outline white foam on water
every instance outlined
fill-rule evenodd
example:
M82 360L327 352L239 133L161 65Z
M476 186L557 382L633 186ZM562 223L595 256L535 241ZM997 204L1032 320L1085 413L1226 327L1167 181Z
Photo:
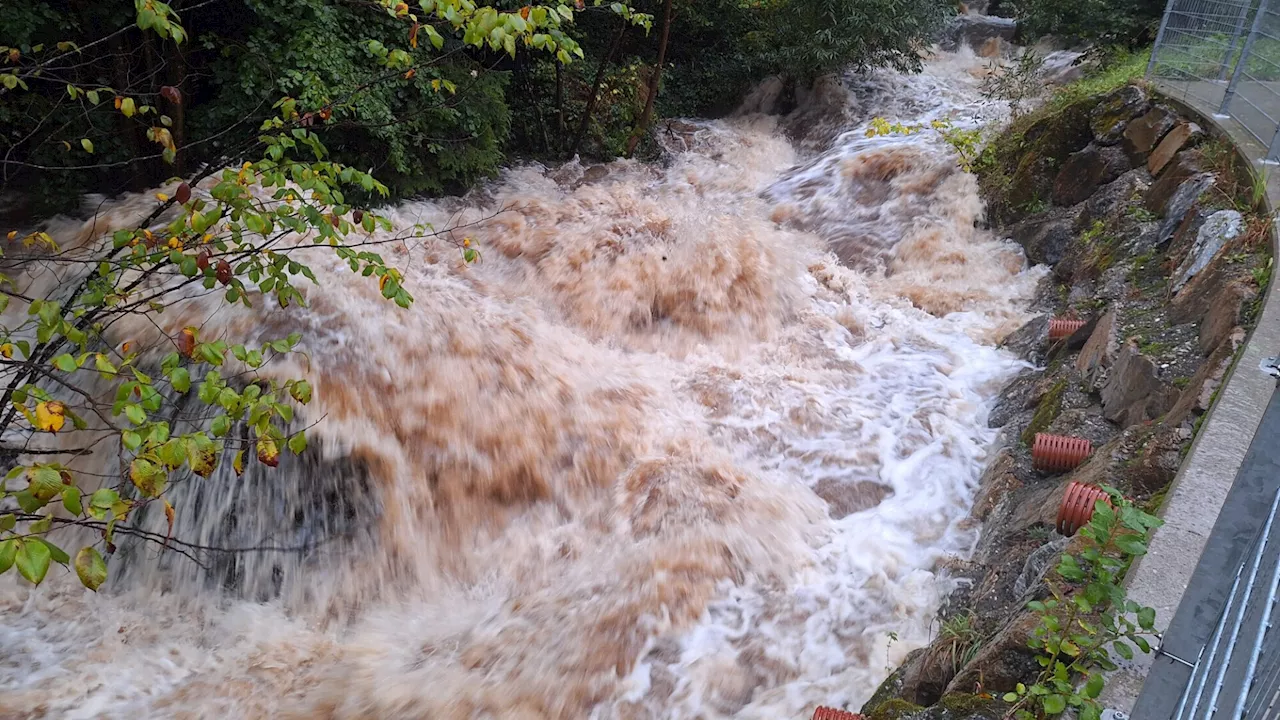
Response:
M397 227L488 220L466 230L484 259L468 267L446 240L402 242L376 234L417 301L402 311L325 250L302 250L320 282L304 286L308 309L217 309L216 298L188 298L158 318L166 334L199 323L203 333L254 341L301 329L308 357L267 368L274 377L307 376L317 391L303 421L319 420L307 458L238 479L223 467L208 481L174 483L178 539L211 546L311 543L308 552L208 554L205 567L136 545L113 557L110 589L95 597L58 571L37 591L8 576L0 581L0 707L14 717L85 718L805 718L817 704L859 704L907 652L927 642L931 618L950 583L939 563L969 548L973 533L965 519L993 434L984 421L994 395L1020 364L994 345L1020 323L1041 271L1026 268L1020 250L975 227L981 211L976 185L933 134L867 139L864 122L874 115L923 123L946 115L965 125L1001 117L976 94L972 57L944 56L913 78L885 72L852 81L848 130L817 156L802 157L770 117L689 123L667 168L620 160L591 182L580 167L521 167L466 200L405 203L388 213ZM51 228L64 247L92 248L102 230L127 224L150 209L145 195L108 206L92 228L64 219ZM111 339L159 347L163 337L149 325L121 323ZM116 458L105 451L80 467L110 474Z

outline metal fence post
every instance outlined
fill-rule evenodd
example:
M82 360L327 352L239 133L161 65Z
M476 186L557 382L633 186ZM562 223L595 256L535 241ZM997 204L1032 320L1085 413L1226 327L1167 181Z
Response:
M1218 77L1219 82L1225 80L1228 70L1231 65L1231 60L1238 42L1243 32L1251 7L1248 3L1241 7L1240 14L1226 52L1223 59Z
M1280 126L1279 124L1268 148L1268 152L1264 160L1265 163L1275 163L1280 160Z
M1249 35L1241 52L1240 58L1237 62L1229 85L1224 95L1219 111L1223 115L1229 114L1229 105L1235 93L1255 40L1260 28L1262 20L1266 12L1270 0L1260 0Z
M1157 35L1152 48L1151 55L1146 71L1146 77L1150 78L1155 67L1158 55L1173 8L1177 0L1168 0L1158 30Z

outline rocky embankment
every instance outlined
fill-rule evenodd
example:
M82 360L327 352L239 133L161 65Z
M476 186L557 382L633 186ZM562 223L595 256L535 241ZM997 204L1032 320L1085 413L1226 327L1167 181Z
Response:
M909 656L861 710L871 719L1001 717L1008 709L998 698L1021 681L1029 684L1040 670L1028 641L1038 621L1025 605L1049 594L1046 576L1072 540L1057 533L1056 518L1065 489L1072 480L1117 488L1137 504L1155 512L1259 312L1262 294L1270 279L1270 228L1249 168L1224 138L1215 137L1185 112L1133 83L1099 96L1053 104L1015 122L993 144L979 172L991 224L1023 246L1030 261L1051 266L1033 308L1043 313L1007 339L1006 347L1034 364L1005 388L990 416L990 426L1002 428L1001 449L983 476L971 516L982 536L971 558L955 563L951 573L965 580L943 606L933 643ZM1068 474L1047 474L1032 468L1030 445L1039 432L1088 438L1095 448L1087 462ZM1047 330L1052 317L1076 318L1085 324L1066 339L1050 343Z

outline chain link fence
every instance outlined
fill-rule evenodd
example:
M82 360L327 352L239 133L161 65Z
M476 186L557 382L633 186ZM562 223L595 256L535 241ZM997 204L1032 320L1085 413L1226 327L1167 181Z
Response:
M1234 119L1267 150L1266 159L1275 162L1280 158L1280 0L1169 0L1159 30L1147 74L1168 94L1220 116Z

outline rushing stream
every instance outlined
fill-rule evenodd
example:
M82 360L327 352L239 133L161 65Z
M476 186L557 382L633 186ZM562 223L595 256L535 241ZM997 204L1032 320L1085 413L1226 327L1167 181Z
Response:
M933 134L868 138L862 122L877 115L911 122L947 116L964 125L997 120L1004 110L980 99L971 71L985 61L948 54L910 78L887 72L851 79L843 133L817 153L787 139L775 117L745 116L661 133L677 152L666 166L620 161L600 169L521 167L466 200L406 203L389 213L399 227L492 219L466 230L484 257L469 267L447 242L388 243L383 254L403 271L415 305L402 311L325 250L306 251L320 284L303 284L309 309L221 309L215 298L193 299L155 319L172 335L187 324L248 341L303 331L305 357L266 368L271 375L311 378L317 395L301 422L317 422L307 456L242 478L222 467L210 481L174 484L178 538L225 547L310 545L311 550L210 555L202 565L139 545L116 554L109 591L94 596L60 568L36 591L9 574L0 583L0 718L807 718L816 704L861 703L903 654L929 640L931 618L950 582L938 567L973 543L966 514L993 435L984 422L991 399L1019 364L993 345L1018 324L1041 271L1026 269L1020 249L974 227L982 211L975 184ZM107 208L93 228L62 220L53 231L65 246L143 215L155 202L145 195ZM156 342L155 327L116 327L114 341ZM106 451L82 460L80 467L111 475L119 460Z

